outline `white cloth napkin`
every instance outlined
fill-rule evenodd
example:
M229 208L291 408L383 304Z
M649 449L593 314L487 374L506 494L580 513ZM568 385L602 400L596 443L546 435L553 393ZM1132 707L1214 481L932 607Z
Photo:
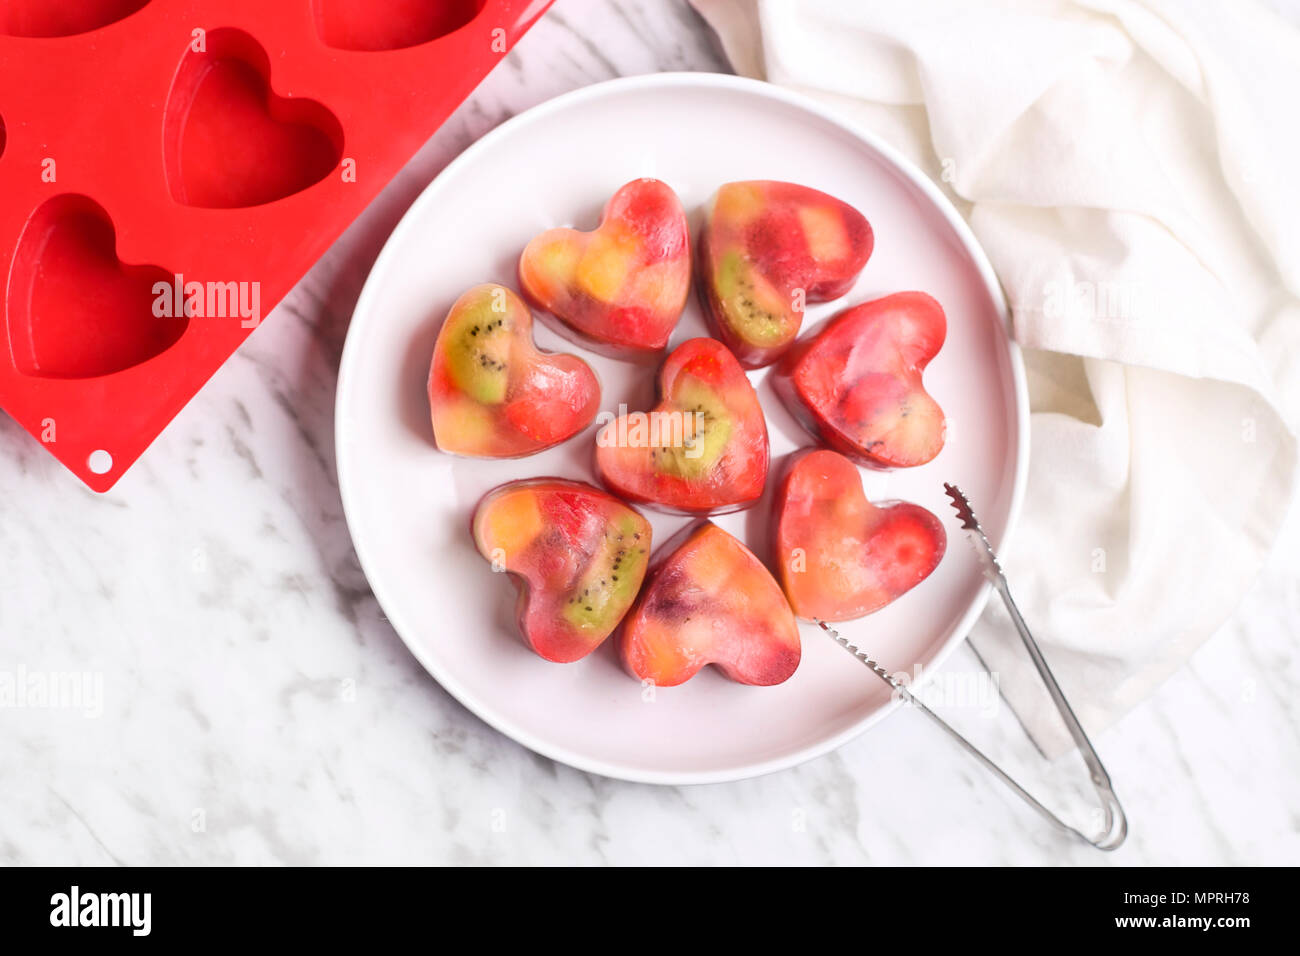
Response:
M865 2L858 0L690 0L717 33L736 71L809 93L892 141L941 184L966 215L1008 291L1016 336L1027 349L1032 410L1031 469L1025 508L1004 562L1017 600L1086 729L1099 732L1151 691L1230 615L1262 563L1298 480L1294 424L1300 419L1300 178L1300 32L1255 3L1200 0L1046 0ZM1050 756L1069 749L1070 741L996 600L970 638L1035 741Z

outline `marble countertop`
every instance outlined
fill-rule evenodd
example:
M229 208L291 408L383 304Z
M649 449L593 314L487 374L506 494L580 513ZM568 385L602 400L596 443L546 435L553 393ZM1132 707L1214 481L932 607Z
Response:
M404 208L454 155L509 116L562 92L618 75L670 70L726 70L706 28L684 1L589 0L552 9L320 262L108 496L86 490L6 416L0 424L0 678L76 673L83 699L75 706L43 707L32 701L0 700L0 862L12 864L682 863L805 864L1291 864L1300 858L1300 732L1294 638L1300 615L1300 509L1293 507L1275 554L1234 617L1157 693L1096 740L1130 815L1131 837L1122 849L1107 856L1058 836L915 713L901 712L834 754L773 776L727 785L664 789L594 777L536 756L471 716L424 672L385 620L357 564L338 499L333 446L333 391L348 320L367 271ZM958 706L945 713L1030 783L1067 802L1082 771L1068 758L1044 767L1008 712L986 721ZM976 666L963 648L950 667Z

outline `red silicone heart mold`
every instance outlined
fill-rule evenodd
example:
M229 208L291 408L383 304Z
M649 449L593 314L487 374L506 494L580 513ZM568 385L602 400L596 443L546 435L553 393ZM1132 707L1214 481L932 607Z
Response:
M7 330L13 363L24 375L74 379L111 375L163 353L178 340L188 324L188 318L154 315L155 284L172 285L172 274L154 265L123 265L115 255L115 229L105 210L84 196L65 194L49 200L38 209L23 231L11 270L7 301Z
M316 27L323 42L332 47L345 50L382 51L401 49L422 44L450 33L469 23L483 8L485 0L392 0L380 6L370 0L313 0Z
M325 107L311 100L281 98L270 91L270 60L256 39L239 30L225 29L208 33L203 51L186 50L164 112L164 156L168 183L175 201L204 208L240 208L272 202L300 191L320 181L337 166L342 152L343 134L338 121Z
M71 2L52 2L48 0L6 0L0 8L0 35L34 38L64 37L86 33L117 22L142 9L151 0L75 0Z
M0 350L0 405L90 487L108 490L303 274L541 14L550 0L291 0L84 0L78 3L8 0L0 6L0 265L5 349Z

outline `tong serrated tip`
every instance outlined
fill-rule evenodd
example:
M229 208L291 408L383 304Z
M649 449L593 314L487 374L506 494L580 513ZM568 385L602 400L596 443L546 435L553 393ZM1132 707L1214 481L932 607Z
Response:
M945 482L943 486L946 493L951 500L964 529L969 530L979 530L979 524L967 497L956 485Z
M878 662L870 656L857 645L846 638L824 621L818 619L814 622L841 646L883 680L896 690L905 691L904 685Z
M963 529L967 531L987 577L995 581L1002 576L1002 570L996 554L981 526L968 499L958 486L950 483L944 483L944 488L954 507Z

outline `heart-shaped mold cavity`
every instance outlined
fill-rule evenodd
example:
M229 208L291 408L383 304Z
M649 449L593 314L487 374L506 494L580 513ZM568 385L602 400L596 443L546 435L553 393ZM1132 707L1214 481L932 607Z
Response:
M6 142L6 129L3 116L0 116L0 158L2 158L5 150Z
M422 44L452 32L471 22L483 8L486 0L390 0L380 5L371 0L313 0L314 19L318 33L324 43L333 48L357 51L380 51L401 49Z
M145 7L151 0L74 0L70 2L52 2L48 0L3 0L0 4L0 35L33 38L45 38L70 36L89 32L119 21Z
M242 208L265 204L291 195L318 183L337 166L342 153L343 131L336 117L323 105L307 99L277 97L270 89L270 60L258 41L242 31L226 28L207 33L204 52L188 50L179 67L164 114L164 159L169 190L177 203L204 208Z
M93 378L124 370L164 352L181 337L188 319L155 316L155 283L162 282L171 288L174 276L154 265L125 265L117 258L115 229L106 211L91 199L78 194L64 194L45 201L29 219L19 239L9 277L6 322L12 359L17 370L26 375L65 379Z

